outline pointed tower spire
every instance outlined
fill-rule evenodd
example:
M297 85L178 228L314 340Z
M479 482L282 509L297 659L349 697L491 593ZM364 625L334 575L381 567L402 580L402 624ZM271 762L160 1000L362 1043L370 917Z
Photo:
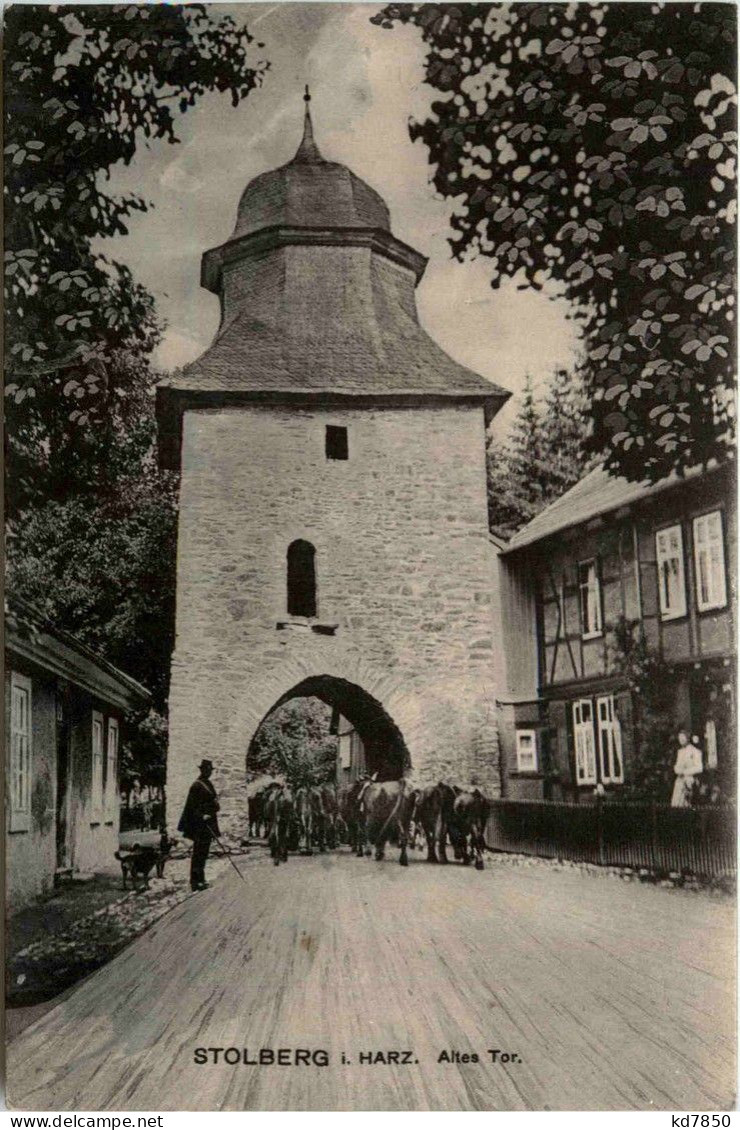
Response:
M303 99L305 103L304 126L302 141L293 159L293 163L311 163L323 161L323 157L317 147L314 139L312 122L310 112L310 104L311 98L308 85L306 85Z

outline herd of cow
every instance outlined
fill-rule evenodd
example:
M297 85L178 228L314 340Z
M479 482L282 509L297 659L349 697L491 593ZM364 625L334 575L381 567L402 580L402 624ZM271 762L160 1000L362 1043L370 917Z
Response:
M337 787L328 784L294 789L288 784L273 781L249 798L249 836L266 837L275 866L287 861L289 850L311 853L315 847L320 851L348 842L358 856L371 855L369 844L374 844L376 860L384 859L386 842L396 842L400 850L399 863L408 866L408 844L415 843L420 832L426 838L428 862L447 863L448 837L456 858L467 864L473 859L477 870L482 870L486 824L491 806L479 789L468 791L442 783L427 788L413 788L404 780L386 781L364 778L354 783Z

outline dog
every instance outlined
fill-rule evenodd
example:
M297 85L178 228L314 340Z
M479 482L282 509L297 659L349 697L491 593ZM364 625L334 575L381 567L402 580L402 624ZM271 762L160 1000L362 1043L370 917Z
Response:
M133 890L148 890L151 871L155 869L157 878L163 878L165 864L177 841L167 835L166 829L162 828L158 846L135 843L129 847L115 851L115 858L121 863L123 890L127 890L127 882L130 878Z

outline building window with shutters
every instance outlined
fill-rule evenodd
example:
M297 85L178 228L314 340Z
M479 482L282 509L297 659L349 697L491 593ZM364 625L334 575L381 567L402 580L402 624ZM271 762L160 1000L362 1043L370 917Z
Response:
M721 512L717 510L693 519L694 556L696 579L697 607L700 612L724 607L727 601L724 544Z
M621 784L624 780L621 727L616 711L614 695L606 695L596 699L596 711L598 730L599 768L600 779L603 783Z
M117 773L118 763L119 730L118 722L115 718L109 718L108 723L106 767L105 788L105 820L107 824L116 822L116 816L119 803L118 788L118 777Z
M102 822L104 801L103 794L103 716L95 710L92 715L92 768L90 822L97 823Z
M32 730L32 688L30 679L16 672L11 672L11 702L9 768L9 832L29 831L31 814Z
M572 705L576 771L576 784L581 785L596 784L596 759L592 702L589 698L575 701Z
M684 616L687 610L684 571L683 539L681 526L677 524L657 531L655 535L660 612L662 620L669 620Z
M305 540L296 540L289 546L287 554L287 610L289 615L301 617L315 617L317 611L315 554L315 547Z
M578 563L578 572L581 618L581 628L583 638L592 638L602 635L602 608L601 589L597 559L594 558Z
M538 764L536 734L535 730L516 730L516 739L517 771L522 773L537 772Z

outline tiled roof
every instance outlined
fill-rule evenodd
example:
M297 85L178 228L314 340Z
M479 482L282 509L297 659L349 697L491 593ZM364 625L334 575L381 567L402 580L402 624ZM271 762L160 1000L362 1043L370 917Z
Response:
M188 399L218 403L265 396L416 397L477 400L491 417L511 394L506 389L455 362L419 324L414 291L427 260L391 234L387 207L378 194L343 166L325 161L315 144L307 112L302 143L291 163L253 180L242 195L234 236L222 246L204 253L202 284L221 296L222 319L214 341L201 357L159 384L160 451L168 446L165 463L174 459L179 432L178 414Z
M59 627L35 606L6 591L5 596L5 646L8 651L21 654L27 659L88 689L128 709L145 705L151 700L150 692L138 682Z
M345 166L324 159L314 141L310 116L306 110L303 140L293 159L283 166L260 175L249 183L243 193L239 205L236 225L232 239L278 225L293 227L358 227L390 229L389 211L380 195Z
M512 537L505 548L506 553L531 545L567 528L576 526L595 517L634 503L677 485L683 481L675 473L655 483L635 483L609 473L600 465L594 469L558 499L547 507ZM686 472L685 478L695 478L703 473L700 467Z
M413 278L374 254L357 248L304 248L284 247L244 265L243 293L230 321L225 321L211 346L200 358L164 382L164 387L199 392L321 392L360 395L404 393L475 396L504 402L510 392L452 360L418 323L413 294Z

